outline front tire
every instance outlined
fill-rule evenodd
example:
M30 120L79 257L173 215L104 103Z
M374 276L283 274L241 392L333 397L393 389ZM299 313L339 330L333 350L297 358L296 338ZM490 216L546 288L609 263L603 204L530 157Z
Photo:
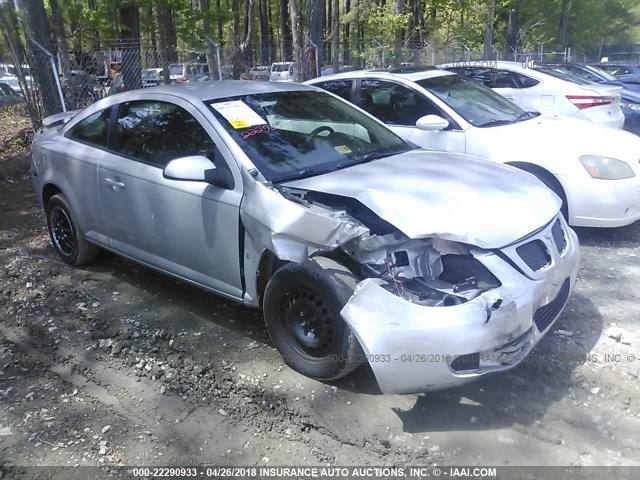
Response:
M99 255L99 248L87 241L77 222L76 218L63 195L58 193L50 199L47 205L47 221L50 238L54 248L59 257L67 264L76 266L88 263L94 260Z
M541 181L561 199L562 203L560 210L565 219L568 225L569 221L568 204L565 192L558 180L550 174L533 174Z
M354 291L357 281L356 277L342 265L326 257L317 257L301 264L290 263L282 267L274 273L266 287L264 299L264 315L266 326L273 343L291 368L306 376L325 381L337 379L348 374L362 364L362 350L355 336L339 313Z

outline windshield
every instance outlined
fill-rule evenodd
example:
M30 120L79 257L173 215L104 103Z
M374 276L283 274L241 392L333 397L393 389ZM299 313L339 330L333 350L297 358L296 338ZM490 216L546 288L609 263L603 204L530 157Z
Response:
M290 66L289 64L285 64L277 65L274 64L272 67L272 72L281 72L288 71Z
M608 81L614 81L618 80L615 76L604 70L598 67L593 66L589 66L585 68L587 68L592 70L598 74L600 76Z
M525 112L517 106L478 82L466 79L458 75L446 75L416 81L419 85L430 92L444 102L468 122L476 127L491 126L512 123L524 119Z
M145 79L151 78L155 78L160 76L160 72L155 70L142 70L142 78Z
M311 91L287 91L246 95L208 101L208 107L239 146L268 180L277 181L307 177L366 161L407 151L413 149L405 141L385 127L345 102L323 92Z
M181 75L182 73L183 66L184 65L180 64L169 65L169 74L172 75Z

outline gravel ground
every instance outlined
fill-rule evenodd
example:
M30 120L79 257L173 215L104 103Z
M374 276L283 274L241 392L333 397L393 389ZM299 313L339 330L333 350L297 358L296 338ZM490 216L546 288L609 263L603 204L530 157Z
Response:
M638 465L640 460L638 388L640 384L640 341L638 337L640 266L636 253L640 237L640 225L605 231L579 229L583 255L578 286L552 332L538 345L531 359L507 373L488 377L459 389L423 395L381 395L368 366L331 385L310 380L287 368L271 344L259 314L105 252L95 264L71 269L57 260L46 233L44 216L37 204L26 173L27 158L5 154L0 172L0 465L189 465L194 464L249 465Z

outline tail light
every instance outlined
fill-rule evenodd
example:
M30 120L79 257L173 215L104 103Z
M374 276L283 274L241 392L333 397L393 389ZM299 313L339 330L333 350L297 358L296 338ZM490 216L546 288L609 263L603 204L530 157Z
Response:
M566 98L574 104L579 110L583 110L591 107L607 105L613 103L616 97L595 96L567 95Z

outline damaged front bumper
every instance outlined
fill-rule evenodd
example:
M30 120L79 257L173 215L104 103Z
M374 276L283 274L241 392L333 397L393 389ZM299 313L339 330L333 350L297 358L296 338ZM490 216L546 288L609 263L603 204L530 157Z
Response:
M579 261L579 246L576 234L563 223L567 243L560 248L551 234L553 222L539 232L518 244L502 249L501 255L485 251L472 252L500 281L502 286L486 292L465 303L449 306L424 306L411 303L382 287L379 280L368 278L359 283L356 290L340 313L358 338L377 380L383 393L414 393L451 387L463 384L487 373L509 369L520 363L553 324L565 306L576 279ZM519 246L533 242L544 242L551 257L549 265L536 271L530 270L516 252Z

